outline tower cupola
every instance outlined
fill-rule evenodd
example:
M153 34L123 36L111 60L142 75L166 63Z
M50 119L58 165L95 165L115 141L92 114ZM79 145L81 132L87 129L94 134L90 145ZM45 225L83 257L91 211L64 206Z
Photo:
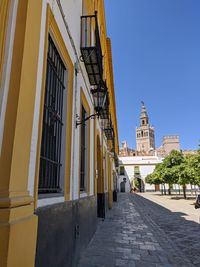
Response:
M142 104L140 116L140 126L147 126L149 124L149 120L146 108L143 101L140 103Z

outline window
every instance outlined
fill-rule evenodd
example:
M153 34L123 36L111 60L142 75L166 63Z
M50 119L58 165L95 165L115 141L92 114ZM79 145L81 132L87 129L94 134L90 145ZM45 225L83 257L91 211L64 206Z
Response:
M63 137L62 139L64 122L63 113L63 101L65 94L65 81L66 69L62 60L51 37L49 34L48 41L47 70L46 73L45 98L44 103L43 122L42 139L40 157L39 187L39 193L58 193L62 191L60 181L62 171L62 157L63 151L61 151L62 147L66 147L63 144Z
M125 173L125 171L124 166L120 166L120 175L124 175Z
M134 169L134 173L137 174L135 175L140 174L139 166L135 166Z
M87 177L87 151L87 121L81 124L81 142L80 146L81 152L80 150L81 154L80 171L80 191L86 191L87 183L86 185ZM86 110L85 109L83 105L82 106L81 113L82 113L81 117L81 121L84 121L87 116Z

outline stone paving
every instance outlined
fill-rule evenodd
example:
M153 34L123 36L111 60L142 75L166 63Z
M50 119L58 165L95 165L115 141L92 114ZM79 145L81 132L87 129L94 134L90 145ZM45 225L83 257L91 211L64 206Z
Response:
M182 217L183 213L173 212L147 199L138 194L123 193L118 195L118 202L114 204L113 209L107 213L106 221L100 221L96 233L82 256L78 266L81 267L112 267L116 266L139 267L185 267L200 266L200 246L199 235L200 227L198 223L189 221Z

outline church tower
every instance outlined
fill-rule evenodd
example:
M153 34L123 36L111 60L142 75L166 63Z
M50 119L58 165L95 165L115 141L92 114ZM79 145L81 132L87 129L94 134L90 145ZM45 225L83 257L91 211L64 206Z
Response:
M136 130L136 147L137 151L142 152L146 152L147 154L150 150L155 149L155 141L154 132L154 128L149 125L149 119L146 108L144 104L144 102L142 102L142 104L140 116L140 127L137 127Z

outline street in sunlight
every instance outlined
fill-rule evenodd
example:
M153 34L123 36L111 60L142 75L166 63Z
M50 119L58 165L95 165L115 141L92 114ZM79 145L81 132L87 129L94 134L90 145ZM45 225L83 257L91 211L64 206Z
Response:
M105 221L99 221L97 231L94 236L87 249L83 254L78 267L94 267L101 266L108 267L117 266L140 267L185 267L200 266L200 240L199 236L200 226L199 221L200 211L194 209L194 198L188 200L161 195L157 193L145 193L141 194L129 193L121 193L119 196L119 202L117 202L109 213Z

